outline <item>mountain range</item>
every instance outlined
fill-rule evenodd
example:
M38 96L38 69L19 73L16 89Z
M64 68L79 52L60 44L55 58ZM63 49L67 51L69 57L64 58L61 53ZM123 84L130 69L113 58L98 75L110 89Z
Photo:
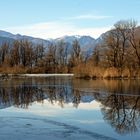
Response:
M102 34L99 38L96 39L90 36L81 36L77 35L69 36L64 36L59 38L53 39L45 39L37 38L29 36L17 34L12 34L12 33L0 30L0 45L2 45L2 43L7 42L10 44L11 44L16 40L29 40L27 41L31 42L36 45L37 44L43 44L46 49L49 45L53 44L57 44L59 41L63 40L64 44L65 42L66 44L69 48L71 48L73 41L76 40L79 42L81 49L84 52L92 52L96 45L97 47L97 44L102 44L103 42L104 35L105 37L109 32L108 30L107 32ZM136 29L136 33L138 38L140 38L140 27L139 25Z
M79 42L81 49L81 50L85 51L89 51L93 50L97 43L99 43L100 37L97 39L95 39L90 36L78 36L80 35L72 36L64 36L59 38L53 39L48 39L44 40L46 39L37 38L29 36L17 34L12 34L12 33L0 30L0 45L2 45L2 43L7 42L10 44L11 44L16 40L28 40L28 41L33 43L34 44L43 44L45 48L46 47L47 47L51 44L55 44L60 41L63 40L64 44L65 42L69 47L72 46L73 41L76 40Z

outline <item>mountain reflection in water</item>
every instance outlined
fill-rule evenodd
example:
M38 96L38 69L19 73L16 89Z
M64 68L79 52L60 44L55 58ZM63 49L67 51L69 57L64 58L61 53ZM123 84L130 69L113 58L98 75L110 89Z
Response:
M31 104L36 101L39 102L43 103L43 100L47 99L50 103L59 102L60 107L64 107L64 104L73 103L74 107L78 108L78 106L81 102L83 103L90 102L94 100L100 103L101 104L100 108L103 115L104 120L109 124L115 129L117 133L122 134L133 133L137 131L139 129L140 125L140 94L136 94L139 92L135 92L134 95L129 93L123 92L122 87L117 89L115 88L108 91L110 92L104 91L103 90L96 92L98 91L93 89L92 91L87 89L85 90L75 87L72 82L67 83L54 83L53 85L51 81L49 84L39 84L32 82L29 83L24 81L24 82L19 84L15 84L11 86L0 86L0 109L3 109L8 107L13 106L21 108L25 108L27 109L29 105L33 105Z

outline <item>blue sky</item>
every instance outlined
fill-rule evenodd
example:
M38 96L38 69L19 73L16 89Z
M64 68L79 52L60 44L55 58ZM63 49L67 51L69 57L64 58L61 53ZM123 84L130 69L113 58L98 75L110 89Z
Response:
M34 36L34 37L47 38L55 38L60 37L66 35L90 35L96 38L102 33L110 29L116 21L123 19L136 19L140 24L140 0L0 0L0 30L4 30L9 31L13 33L17 33Z

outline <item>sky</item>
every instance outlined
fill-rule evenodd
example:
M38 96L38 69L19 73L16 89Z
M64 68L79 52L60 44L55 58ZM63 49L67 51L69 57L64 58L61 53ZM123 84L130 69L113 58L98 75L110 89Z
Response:
M46 39L51 38L58 38L67 35L89 35L95 38L99 37L103 33L107 31L112 28L115 23L120 20L126 20L133 19L140 23L140 0L0 0L0 30L4 30L15 34L19 33L19 34L42 38Z

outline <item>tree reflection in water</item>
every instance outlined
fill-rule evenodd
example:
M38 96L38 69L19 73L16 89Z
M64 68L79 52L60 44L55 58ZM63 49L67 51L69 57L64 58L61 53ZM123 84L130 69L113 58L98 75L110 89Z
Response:
M69 103L72 102L75 107L78 107L78 105L80 102L80 91L71 89L69 86L59 86L55 85L51 86L31 85L26 85L24 82L23 84L17 85L13 87L0 87L0 108L4 108L9 106L13 106L22 108L26 108L34 102L36 102L35 101L44 103L43 102L44 99L48 99L53 105L54 102L58 102L61 107L63 107L65 103Z
M117 95L111 94L113 95L107 95L106 97L102 98L99 99L102 104L102 105L101 109L105 120L120 134L132 133L137 131L137 130L140 125L140 96L129 96Z
M10 106L14 106L24 108L28 108L28 107L33 101L42 102L43 102L44 96L42 89L41 89L36 86L27 86L24 84L20 85L19 85L12 87L0 87L0 106L4 108L5 107Z
M64 104L70 103L74 103L73 104L74 107L78 107L79 103L82 102L89 102L93 100L94 99L99 102L101 103L101 109L104 119L105 120L120 134L133 133L137 131L140 125L140 95L133 96L133 95L129 93L128 92L127 96L125 91L123 96L122 86L118 86L121 88L116 89L118 88L110 89L114 92L108 93L98 92L94 92L82 91L78 89L75 89L73 83L60 85L58 83L52 82L47 85L44 84L44 85L32 83L24 83L17 85L7 87L1 86L0 89L0 109L12 106L23 108L28 108L29 104L30 105L35 101L43 103L43 100L46 99L53 104L54 102L58 102L61 107L64 107ZM120 93L122 94L118 94L118 92Z

